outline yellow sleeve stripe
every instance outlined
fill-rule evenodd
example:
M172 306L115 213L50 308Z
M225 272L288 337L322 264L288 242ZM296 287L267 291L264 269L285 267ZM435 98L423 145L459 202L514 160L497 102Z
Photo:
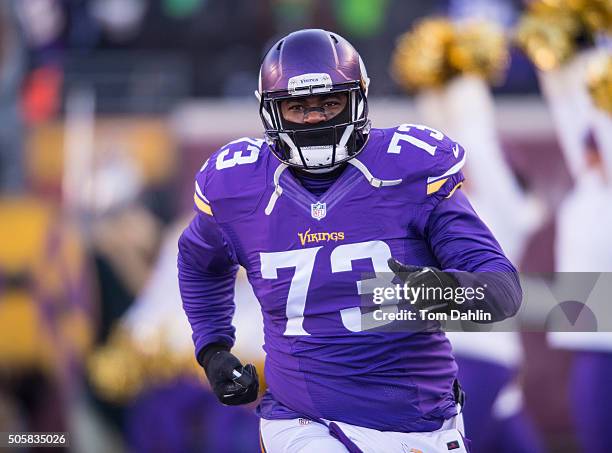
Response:
M446 198L450 198L455 192L458 189L463 185L463 182L459 182L459 183L455 185L455 186L451 191L446 197Z
M200 199L196 193L194 193L194 201L199 210L207 214L213 216L212 211L210 205L207 204Z
M427 195L433 194L439 190L449 178L445 178L428 184L427 187Z

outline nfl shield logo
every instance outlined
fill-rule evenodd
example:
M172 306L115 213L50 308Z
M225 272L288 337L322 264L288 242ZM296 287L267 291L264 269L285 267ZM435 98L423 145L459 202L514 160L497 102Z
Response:
M318 203L311 204L311 214L314 219L319 220L320 220L326 216L326 203L316 202Z

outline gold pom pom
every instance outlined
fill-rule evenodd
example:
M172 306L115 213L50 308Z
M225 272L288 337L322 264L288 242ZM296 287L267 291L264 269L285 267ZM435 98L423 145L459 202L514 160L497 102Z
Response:
M600 33L612 33L612 2L609 0L564 0L570 3L569 7L578 14L585 29L591 34Z
M444 18L428 18L417 24L413 30L400 36L392 58L391 71L394 78L401 86L409 90L414 90L441 87L454 77L461 74L469 74L476 75L488 80L495 80L500 77L508 63L507 43L503 31L493 24L482 21L475 21L457 25Z
M409 90L416 89L437 87L442 85L452 76L447 56L449 46L453 39L454 31L453 25L445 18L428 18L418 23L413 30L400 36L392 58L391 71L394 78L400 85Z
M588 88L592 99L595 105L600 109L612 115L612 54L602 54L600 57L595 59L589 66L587 72Z
M509 62L509 57L506 40L503 30L494 23L483 21L473 21L458 26L455 38L449 49L449 63L458 73L476 75L490 81L496 81L501 78Z
M529 10L521 19L517 27L515 38L518 44L540 70L549 70L558 67L568 61L575 53L580 45L588 44L595 41L595 35L601 33L610 33L612 29L612 2L608 0L538 0L530 4Z
M97 393L105 399L110 401L121 402L128 400L141 391L146 376L142 362L142 358L132 346L129 336L123 331L116 330L112 335L108 344L96 350L90 357L88 361L88 369L91 382Z
M202 371L191 353L178 353L172 350L163 331L159 331L155 338L150 338L146 345L138 343L134 340L128 331L118 325L112 332L108 342L93 353L89 359L88 364L89 376L94 388L101 397L109 401L118 402L125 402L133 398L147 388L167 383L180 376L194 375L202 378Z
M573 36L578 25L569 15L553 15L549 17L537 15L527 15L521 19L516 31L516 40L519 45L536 66L542 70L550 70L559 66L571 58L576 51L576 47Z

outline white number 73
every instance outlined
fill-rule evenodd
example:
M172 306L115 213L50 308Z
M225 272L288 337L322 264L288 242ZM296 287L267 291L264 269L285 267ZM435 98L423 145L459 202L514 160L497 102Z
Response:
M253 139L246 137L244 137L228 143L227 147L218 154L216 161L216 166L217 170L234 167L236 165L240 165L252 163L257 161L262 146L265 140L260 139ZM244 155L242 150L235 151L232 157L228 159L226 159L230 152L229 146L238 143L247 143L246 149L249 153L248 155Z
M409 132L412 128L428 132L430 136L436 140L440 141L444 139L444 135L442 132L426 126L410 124L402 124L397 129L397 130L392 137L387 152L393 154L399 154L401 151L400 141L405 141L425 151L434 157L437 146L426 142L408 134L403 134L399 132Z
M277 270L283 268L296 268L290 284L286 307L287 324L284 335L310 335L303 327L306 300L317 253L322 246L305 249L265 253L260 253L262 277L266 279L278 279ZM359 243L340 245L333 250L330 257L332 273L352 271L352 260L371 258L375 274L382 274L380 278L368 279L356 281L357 294L371 294L375 286L389 286L392 282L393 276L387 265L387 261L391 256L391 252L387 244L382 241L371 241ZM363 329L370 317L362 315L360 307L352 307L340 311L343 324L349 331L358 332ZM397 307L393 305L384 308L386 312L397 312ZM376 325L380 326L389 322L378 321Z

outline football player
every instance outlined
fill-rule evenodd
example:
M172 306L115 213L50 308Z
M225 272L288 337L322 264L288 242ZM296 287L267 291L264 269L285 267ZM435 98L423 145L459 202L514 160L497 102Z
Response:
M456 381L457 368L444 332L389 328L371 323L373 287L403 280L414 286L451 288L480 286L487 288L485 300L471 300L455 306L463 312L485 307L494 322L516 314L521 301L521 291L515 269L460 190L465 150L438 130L410 123L387 129L370 128L367 97L369 81L364 64L355 49L341 36L324 30L310 29L294 32L277 42L266 54L260 72L258 95L266 139L243 138L234 140L212 155L196 176L194 200L197 214L179 239L179 281L184 307L193 331L196 354L220 402L234 406L255 401L258 391L258 377L253 365L244 365L231 352L235 337L232 323L234 278L239 265L244 267L263 311L266 360L265 375L268 388L256 409L261 419L261 444L264 451L372 452L377 451L467 451L460 412L463 395Z

